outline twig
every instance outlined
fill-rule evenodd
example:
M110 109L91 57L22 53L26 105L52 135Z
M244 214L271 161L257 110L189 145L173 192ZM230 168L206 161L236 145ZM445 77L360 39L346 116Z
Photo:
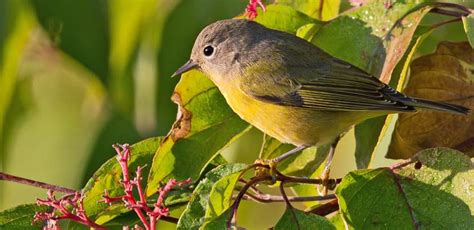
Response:
M250 190L258 195L263 195L261 196L270 195L268 194L267 194L259 190L256 186L253 185L249 187ZM239 182L246 184L248 183L247 181L241 178L240 180L239 178Z
M472 10L465 6L458 4L454 3L442 2L434 2L436 3L432 3L435 8L433 9L448 8L453 8L458 10L462 12L462 14L452 15L450 16L455 16L457 17L470 15L468 14L472 13Z
M268 175L264 175L266 176L259 176L255 177L246 184L244 186L240 191L235 200L232 206L231 214L231 218L228 220L227 225L227 229L231 229L232 226L236 226L237 214L238 207L243 197L249 188L253 185L258 183L262 181L271 180L272 180L272 176Z
M426 7L431 7L430 12L432 13L436 13L449 16L453 16L458 18L469 15L472 11L470 9L464 6L457 4L451 3L436 2L432 3L426 3L417 5L416 7L407 12L394 23L385 36L384 40L390 40L392 36L392 33L396 27L403 26L402 22L406 17L419 10ZM448 21L444 23L440 23L440 25L434 25L436 26L440 26L453 21ZM452 11L442 8L454 9L459 11Z
M307 212L310 213L315 214L321 216L325 216L329 214L338 210L339 208L338 200L336 199L334 199L330 201Z
M290 201L312 201L319 200L332 199L336 197L333 195L314 197L288 197L284 191L283 187L285 183L295 183L318 184L322 184L322 179L314 179L297 177L287 176L283 174L277 170L272 171L277 175L260 175L255 177L248 182L241 178L239 182L245 183L235 198L234 202L231 208L231 217L227 223L227 229L231 229L231 227L237 225L237 211L240 203L242 199L249 199L259 201L264 203L275 202L279 202L283 201L286 202L287 206L292 208ZM257 189L254 185L263 181L280 181L280 191L283 196L274 196L264 193ZM241 176L250 169L259 168L257 167L270 169L268 165L257 163L246 168L240 175ZM335 185L341 182L341 177L336 179L330 179L328 184L333 184ZM246 193L249 189L257 194Z
M292 216L296 224L298 230L301 229L300 226L300 225L293 207L288 199L288 198L284 189L284 183L286 182L281 182L279 187L280 189L280 193L281 193L284 200L286 204L286 208L290 210L292 214Z
M322 179L319 178L315 179L305 178L297 177L287 176L277 171L276 170L277 175L277 179L278 181L282 181L290 183L295 183L314 184L322 184ZM342 180L342 178L338 178L334 179L328 179L328 185L339 184Z
M432 4L434 7L430 11L430 12L444 15L456 17L458 18L467 16L472 13L472 10L465 6L453 3L439 2L437 2ZM442 8L449 8L454 9L459 11L453 11Z
M468 150L469 149L474 146L474 137L472 137L468 139L454 147L454 149L456 149L460 151L464 151L463 152Z
M445 21L435 24L431 25L431 28L434 29L447 24L455 22L461 21L461 19L462 18L458 17L450 20Z
M281 196L266 194L254 194L246 193L243 198L248 200L252 200L263 203L283 202L285 201L283 197ZM299 202L318 201L332 199L336 198L337 197L333 194L328 194L330 195L322 196L308 196L304 197L292 196L287 196L287 199L292 202Z
M413 158L412 158L405 160L401 162L395 164L389 167L389 169L393 171L394 170L402 168L407 166L411 164L416 162L417 161Z
M76 191L76 190L59 186L46 183L33 180L15 176L1 172L0 173L0 180L3 180L17 183L31 186L50 190L58 192L69 193L75 193L79 191Z
M430 12L439 14L448 16L459 17L465 16L467 15L459 12L453 11L452 11L444 9L437 8L433 8Z

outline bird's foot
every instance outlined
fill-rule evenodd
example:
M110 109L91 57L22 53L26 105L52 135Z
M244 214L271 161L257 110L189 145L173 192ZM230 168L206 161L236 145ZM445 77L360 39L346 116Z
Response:
M272 184L276 183L276 170L278 162L273 159L258 159L253 163L256 165L257 165L255 169L255 175L257 176L261 176L270 175L272 179L271 181L271 185Z
M317 190L320 196L325 196L327 195L329 190L334 190L337 184L338 183L334 180L329 178L329 170L325 170L322 174L320 180L321 178L321 184L317 185Z

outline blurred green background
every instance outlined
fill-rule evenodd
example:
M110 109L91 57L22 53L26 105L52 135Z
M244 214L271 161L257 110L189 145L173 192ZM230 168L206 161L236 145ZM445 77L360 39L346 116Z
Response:
M187 60L196 35L206 25L219 19L229 18L242 14L248 1L244 0L126 0L61 0L0 0L0 170L7 173L76 189L80 189L91 175L105 160L114 156L111 145L115 143L133 143L148 137L167 134L176 115L176 107L170 100L171 93L179 78L170 78L171 74ZM36 197L45 197L45 190L0 181L0 211L24 203L33 203ZM252 129L224 152L229 161L244 162L253 162L258 155L261 133ZM244 202L240 221L245 226L250 226L250 219L259 216L263 226L270 226L283 212L283 205L260 205ZM338 147L333 166L333 176L341 177L350 170L355 169L353 132L349 132ZM466 40L461 23L454 23L436 30L422 45L419 55L432 52L440 40ZM388 165L391 161L384 159L385 148L381 148L372 166ZM444 20L439 15L428 15L421 24L431 24ZM350 5L346 0L341 3L341 10L349 9ZM473 5L469 0L460 0L456 2Z

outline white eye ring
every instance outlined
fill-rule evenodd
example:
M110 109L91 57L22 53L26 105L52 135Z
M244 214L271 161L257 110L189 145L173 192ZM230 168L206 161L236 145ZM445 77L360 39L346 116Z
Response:
M213 46L209 45L210 46L206 46L203 51L204 56L208 58L212 57L213 56L215 52L215 48Z

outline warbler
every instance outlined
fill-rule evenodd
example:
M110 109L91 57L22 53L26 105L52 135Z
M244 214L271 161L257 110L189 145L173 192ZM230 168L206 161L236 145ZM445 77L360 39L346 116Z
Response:
M231 19L216 22L205 27L198 36L193 47L190 60L175 72L173 76L178 75L193 69L198 69L207 75L219 89L229 105L241 118L267 134L284 143L291 143L297 147L273 161L278 162L308 147L334 143L327 162L325 171L328 175L330 162L334 153L334 148L340 134L345 132L354 125L367 119L391 113L414 112L419 108L436 110L461 114L467 114L470 110L462 106L409 97L397 91L370 74L351 64L330 55L309 42L291 34L266 28L256 22L244 19Z

